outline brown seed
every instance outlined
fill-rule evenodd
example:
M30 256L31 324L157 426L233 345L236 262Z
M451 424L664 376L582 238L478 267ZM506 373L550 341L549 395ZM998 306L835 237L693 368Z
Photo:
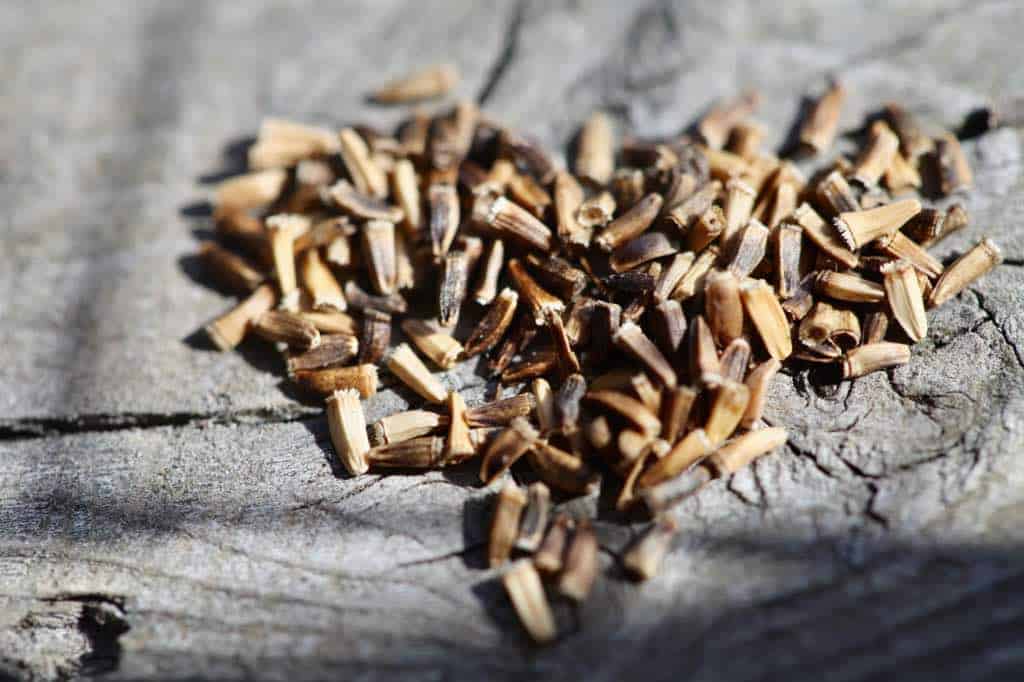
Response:
M402 330L418 349L441 369L450 369L463 352L463 346L449 334L423 320L411 318L407 318L400 323Z
M346 180L341 179L324 191L324 201L341 210L355 218L365 220L380 220L396 223L403 221L405 214L402 209L378 198L367 195L358 190Z
M553 641L557 636L557 628L537 570L529 560L519 560L502 577L502 581L523 627L536 642L543 644Z
M607 358L613 338L619 328L621 320L621 307L617 304L606 301L596 301L592 315L591 324L590 354L593 361L599 364L603 364Z
M854 192L841 172L837 170L833 170L820 181L816 188L816 195L819 203L833 215L837 215L841 213L858 211L861 207Z
M547 532L534 558L534 564L538 570L550 575L561 572L564 561L565 550L572 526L572 519L564 513L558 513Z
M781 302L781 305L788 318L793 321L798 321L803 319L809 312L814 303L812 293L813 279L816 273L810 273L801 279L799 287L794 291L792 295Z
M384 356L390 344L391 332L391 318L389 314L370 309L364 311L363 320L359 344L359 363L377 364Z
M499 138L499 148L501 156L511 159L527 169L543 184L547 185L553 181L557 168L548 151L534 139L527 135L515 132L506 128L501 131Z
M661 432L661 423L657 416L653 413L641 402L621 392L612 390L596 390L592 389L585 395L585 399L610 410L637 427L642 432L655 435Z
M551 333L554 343L561 376L566 376L580 371L580 363L565 332L564 325L560 314L549 311L546 321L547 326Z
M378 384L377 369L375 365L363 364L349 367L335 367L313 370L302 370L294 372L293 377L298 384L322 395L329 395L337 390L350 389L356 389L364 399L376 394Z
M752 122L746 122L735 125L731 131L727 148L733 153L748 161L752 160L758 155L761 144L765 136L765 130L763 126Z
M858 346L848 352L842 362L843 379L849 379L859 377L875 371L908 363L910 356L910 347L904 344L887 342L879 342L874 344Z
M344 294L348 304L352 308L359 310L375 309L393 314L404 314L407 310L407 304L404 298L398 293L393 293L386 296L372 296L360 288L352 279L344 284Z
M425 156L427 140L431 121L430 116L422 109L418 108L412 112L411 116L402 126L399 133L399 141L402 152L414 160L421 160Z
M436 183L430 185L428 189L429 219L429 229L434 257L440 259L447 253L454 239L459 226L460 218L460 210L459 199L454 185L447 183Z
M463 301L465 300L468 278L469 266L467 254L463 251L453 251L445 254L439 294L439 323L444 327L451 328L457 324Z
M829 271L820 271L815 278L815 289L817 293L841 301L860 303L870 303L882 301L885 297L885 290L881 285L854 274Z
M866 188L875 187L883 173L889 168L894 158L898 153L899 141L894 132L882 121L876 121L871 127L869 141L855 163L852 179Z
M464 399L457 391L451 391L448 396L449 418L449 429L445 449L445 462L450 463L458 463L475 455L475 448L470 436L469 426L466 416L466 407Z
M395 80L383 86L374 92L371 96L374 101L385 104L399 104L442 96L455 87L459 79L459 71L454 64L444 63L434 65Z
M798 329L798 337L804 347L822 356L824 360L839 358L844 350L855 347L861 340L861 328L857 317L851 310L839 310L824 302L818 302L811 311L802 321Z
M470 357L488 351L498 343L504 335L513 319L518 301L518 293L506 286L494 301L467 340L463 353L464 357Z
M933 288L928 301L929 307L936 307L944 303L961 292L974 282L989 272L1002 262L1003 258L1001 249L990 239L985 238L946 269Z
M644 172L638 168L621 168L615 171L610 187L618 206L624 210L630 209L644 197L647 183Z
M554 396L550 384L546 379L540 378L536 378L532 383L532 388L533 394L536 404L536 415L538 424L540 429L543 434L549 434L554 428L554 422L555 418L554 413Z
M920 212L905 224L902 229L903 233L922 247L926 247L933 243L941 232L945 217L945 212L939 209L929 208L923 208Z
M599 486L600 478L583 459L543 441L536 441L532 449L527 453L527 457L535 473L550 486L573 495L583 495L591 493Z
M720 103L710 110L698 123L697 130L706 143L713 148L721 148L726 142L732 129L741 123L755 111L759 105L760 97L756 91L750 91L733 100Z
M929 247L937 243L941 240L958 231L965 227L969 222L969 218L967 212L961 204L958 203L953 205L947 210L940 229L937 234L926 242L922 241L921 246L925 248Z
M653 291L658 278L648 272L638 271L627 271L629 272L618 273L610 275L602 281L608 288L624 292L639 294L646 294ZM624 316L628 319L632 317L624 312ZM632 307L627 305L627 310ZM641 308L638 312L642 312L642 305Z
M786 184L793 184L799 194L806 183L804 176L796 166L790 161L784 161L776 164L764 182L760 192L761 198L755 206L751 217L763 222L770 220L770 210L775 203L776 196L780 187Z
M649 324L654 341L662 352L668 358L676 358L686 334L687 326L685 315L679 302L672 300L666 300L654 307L650 312Z
M884 174L885 186L894 194L902 191L922 187L922 178L916 167L903 157L902 153L896 152Z
M675 445L670 452L656 462L641 475L637 483L637 488L642 489L650 488L679 475L695 463L708 455L714 446L703 429L694 429Z
M508 194L516 203L527 208L539 218L543 218L548 208L552 203L552 196L529 175L514 173L508 181Z
M721 236L721 243L727 246L731 243L735 236L748 222L752 214L756 197L756 190L747 182L739 178L733 178L726 184L726 195L724 207L725 226Z
M742 335L744 318L742 304L739 292L739 281L732 272L715 270L708 274L705 280L704 310L708 324L718 344L723 347Z
M395 164L391 174L391 186L392 194L402 212L401 223L407 235L414 237L418 235L421 229L422 219L421 202L419 184L413 163L408 159L399 159Z
M549 313L560 314L564 311L564 303L559 299L542 288L533 278L522 265L518 259L511 259L508 263L508 270L514 285L518 290L532 310L535 324L540 325L544 324Z
M814 153L821 154L831 146L835 138L843 102L845 98L845 90L839 81L833 81L826 92L814 103L801 127L799 137L801 144Z
M466 414L470 426L474 428L500 426L508 425L515 417L529 417L534 411L537 405L533 396L528 393L521 393L510 397L468 408Z
M932 150L934 146L933 142L922 130L917 118L903 108L898 105L890 103L886 105L885 112L887 120L899 139L902 152L908 159L915 159Z
M774 358L770 358L753 369L747 377L745 383L749 391L749 400L740 423L741 427L748 430L753 429L762 416L767 399L767 389L775 375L781 367L781 363Z
M646 373L641 372L630 377L629 384L635 394L653 413L657 414L660 410L661 398L661 389L654 385Z
M856 268L859 264L859 257L850 249L855 247L848 248L837 232L829 227L822 217L807 203L803 203L794 212L793 217L803 230L804 235L823 253L847 268Z
M441 403L446 399L448 392L436 377L430 372L419 358L407 344L403 343L396 347L388 357L385 363L389 370L407 386L423 398L434 403Z
M489 227L503 237L511 238L527 248L548 252L551 247L551 230L528 211L517 204L502 196L496 197L481 195L476 198L473 207L473 218L476 222Z
M475 291L474 297L477 303L484 305L491 303L497 293L497 285L504 262L504 244L499 238L491 241L491 246L485 259L480 278Z
M639 236L649 228L660 211L664 201L660 195L651 193L647 195L627 212L613 221L596 237L595 241L600 248L607 252L614 250L623 244Z
M724 235L726 228L726 219L722 209L716 205L711 207L693 221L687 232L685 241L686 247L691 252L698 253L717 240L724 242Z
M735 430L739 424L746 410L750 396L749 390L745 384L725 379L716 389L704 430L709 441L716 446L726 440Z
M916 271L908 261L900 260L889 264L883 267L884 291L894 318L912 341L919 342L927 335L927 321L922 293Z
M703 290L706 276L719 258L720 250L716 245L711 245L704 250L694 261L691 267L682 277L670 296L672 300L684 301L694 296L697 291Z
M791 182L784 182L776 188L771 210L768 215L766 223L769 228L773 228L779 225L782 221L790 216L797 206L797 190L795 185Z
M905 199L875 208L852 212L842 213L832 222L842 239L851 250L855 250L878 238L896 231L921 210L921 203L916 199Z
M376 164L371 157L365 140L352 128L343 128L339 134L341 158L355 186L359 191L372 197L383 198L387 196L388 187L386 175Z
M656 575L678 529L678 524L671 516L660 516L648 529L626 552L623 556L623 566L635 577L640 580L648 580Z
M601 415L587 423L584 429L586 437L596 451L603 453L612 444L613 436L610 426L606 417Z
M212 241L203 241L199 247L199 255L203 262L204 269L208 271L222 286L233 292L249 293L257 288L266 278L265 274L251 265L243 258Z
M686 386L681 386L672 391L667 391L663 400L661 413L663 426L662 437L672 445L682 436L686 429L690 414L698 395L697 389Z
M583 227L577 219L578 212L584 199L584 194L580 185L572 174L561 170L555 175L554 194L554 202L558 236L565 246L576 245L586 248L590 245L591 232Z
M610 263L612 270L618 273L633 269L653 260L675 254L678 250L663 233L647 233L634 238L618 247L611 256Z
M300 257L299 269L304 287L312 299L312 306L315 311L328 312L345 312L347 305L341 287L328 267L321 257L318 249L313 248L305 251Z
M970 189L973 184L973 174L957 138L952 133L946 133L935 140L935 156L937 161L940 186L943 195L948 195Z
M314 325L295 313L281 310L276 311L272 310L264 313L251 322L251 330L261 337L271 342L286 343L293 351L302 352L318 347L321 342L320 334Z
M253 169L261 169L291 166L309 157L332 153L338 151L338 139L330 129L301 124L296 122L274 118L266 118L261 123L256 143L248 149L248 166Z
M299 315L310 322L323 334L343 334L354 337L359 333L354 319L350 316L344 313L332 312L328 313L307 311L300 311Z
M301 353L289 353L287 357L287 369L290 374L300 370L313 370L340 366L355 358L359 347L359 342L353 335L343 334L321 334L321 342L317 347Z
M615 345L639 361L666 388L673 389L677 384L677 376L671 365L658 349L635 323L627 322L620 326L613 338Z
M527 552L535 552L540 545L547 527L550 510L550 490L543 482L538 481L530 485L527 490L528 503L522 516L518 535L515 544L515 548Z
M708 324L703 316L698 315L690 327L689 354L691 379L706 385L715 384L721 380L721 367L712 332Z
M278 198L287 180L287 171L278 168L248 173L230 178L219 183L216 189L213 203L221 210L245 210L264 207Z
M728 380L742 382L745 378L751 355L751 345L745 338L736 338L730 342L723 351L720 359L722 378Z
M722 447L708 458L708 463L716 472L718 476L725 476L736 472L750 464L753 460L778 448L785 444L788 438L787 432L784 428L776 427L771 427L748 432L734 439Z
M480 117L479 109L473 100L463 99L458 102L449 116L435 119L428 144L428 152L433 169L456 173L459 164L469 152Z
M773 244L773 262L776 278L776 291L780 298L788 298L793 295L800 286L801 274L802 237L803 231L798 225L784 223L773 231L771 237Z
M426 410L408 410L383 417L370 426L370 443L375 446L392 443L397 443L432 434L449 420L438 413Z
M273 264L272 257L263 221L251 215L245 210L215 206L213 214L214 224L218 238L224 242L241 249L253 259L262 269L269 270Z
M567 261L557 256L549 255L542 258L534 254L527 254L527 261L542 284L560 296L566 301L574 300L585 288L587 281L587 276L583 271L574 267Z
M554 349L546 348L528 353L520 360L511 364L501 374L501 381L506 384L517 383L548 374L558 366L559 360L558 354Z
M884 340L889 326L889 319L888 314L883 311L876 311L868 315L864 323L863 344L869 344L876 343Z
M890 235L884 236L875 242L874 246L880 251L893 260L903 259L908 261L921 273L931 278L937 278L943 273L943 265L919 245L901 232L898 231Z
M610 118L604 112L594 112L583 127L578 139L578 149L574 167L576 175L601 186L606 185L611 179L614 168L613 131Z
M733 239L731 253L727 256L728 269L740 279L751 274L764 259L767 249L767 243L770 232L768 228L756 219L752 218L748 223Z
M723 186L721 182L716 179L706 183L680 203L674 206L668 205L668 211L665 216L666 221L685 236L692 221L709 210L721 192Z
M590 236L595 228L603 228L611 222L617 207L615 199L610 192L604 191L584 200L577 211L577 219L582 229L586 231L586 237L589 245Z
M492 439L483 455L479 474L481 481L488 485L494 482L528 451L539 438L540 434L533 428L525 418L517 417L510 422L509 426Z
M339 459L350 475L357 476L366 473L368 469L367 456L370 449L367 437L365 418L358 391L349 389L335 391L326 399L326 410L332 444Z
M582 520L577 526L566 550L563 570L558 581L558 591L564 596L577 602L583 602L590 592L596 579L599 567L598 562L598 541L589 520Z

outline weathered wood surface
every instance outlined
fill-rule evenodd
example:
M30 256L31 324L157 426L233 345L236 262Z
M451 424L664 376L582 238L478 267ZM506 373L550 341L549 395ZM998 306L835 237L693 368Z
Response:
M453 59L465 74L459 94L481 97L486 109L561 146L592 107L610 108L626 131L657 134L681 129L713 98L755 85L765 97L760 116L781 139L804 95L838 72L851 92L842 127L852 128L879 103L894 98L951 127L975 106L1021 92L1023 10L1016 2L841 4L716 2L707 6L600 2L249 4L116 3L0 6L0 197L5 228L0 256L0 346L0 677L47 679L114 669L119 678L496 678L807 679L1019 679L1024 664L1019 632L1024 623L1024 327L1024 191L1019 130L1007 127L966 143L978 180L966 202L974 224L937 249L947 259L987 233L1004 247L1008 264L932 316L929 335L907 367L861 379L821 397L800 377L777 381L768 416L793 431L791 448L712 488L677 511L683 531L659 578L641 586L622 580L614 559L635 530L610 517L599 524L606 574L580 613L561 613L567 634L555 647L537 651L526 642L480 550L490 491L476 487L471 469L420 476L336 477L321 417L281 388L267 353L216 354L185 340L229 302L193 278L194 230L206 229L196 178L234 169L224 142L252 134L264 113L328 123L402 115L368 106L361 97L373 84L422 60ZM480 379L468 368L446 379L478 396ZM370 406L375 415L402 404L404 396L386 390Z

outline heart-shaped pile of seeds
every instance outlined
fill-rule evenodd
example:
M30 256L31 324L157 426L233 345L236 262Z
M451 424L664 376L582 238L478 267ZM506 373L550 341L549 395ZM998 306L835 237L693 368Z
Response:
M354 477L373 469L433 469L478 459L482 484L507 478L493 511L488 557L493 568L522 555L501 574L510 599L531 637L546 642L558 635L549 599L585 600L597 575L597 542L589 520L551 512L551 488L566 496L590 495L601 485L612 486L618 508L652 515L649 531L624 555L624 566L641 580L653 576L677 529L668 508L786 443L786 429L762 420L768 384L784 364L817 363L834 368L839 381L909 362L911 345L927 336L927 310L950 299L1001 262L1000 249L987 238L946 267L925 249L968 223L963 207L925 208L916 195L944 196L970 188L972 175L955 135L926 129L908 112L892 104L866 126L857 158L837 158L808 177L794 162L762 151L763 128L751 121L758 97L749 94L713 107L687 135L661 140L616 139L609 116L597 112L582 127L572 171L561 169L544 148L463 102L435 117L417 112L392 135L362 125L336 131L279 120L265 120L249 156L250 172L221 183L215 195L218 242L204 243L200 250L214 277L246 298L207 327L211 340L227 351L251 333L278 345L294 383L323 396L337 458ZM795 152L805 159L829 150L836 135L844 89L833 82L807 112ZM469 405L431 372L484 355L498 395L489 404ZM366 424L361 400L376 392L379 365L421 397L425 406ZM451 67L436 67L382 89L376 99L396 103L443 93L458 77ZM503 474L523 458L539 480L524 490ZM434 309L410 311L402 292L428 290ZM391 347L394 322L410 342ZM501 400L501 386L513 386L518 394Z

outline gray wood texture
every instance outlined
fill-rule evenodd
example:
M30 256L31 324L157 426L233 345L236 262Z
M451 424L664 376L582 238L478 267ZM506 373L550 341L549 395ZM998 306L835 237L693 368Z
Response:
M192 333L231 302L206 286L190 256L207 222L201 206L208 180L238 168L224 144L253 134L262 116L272 114L323 123L399 120L403 110L374 108L363 100L369 88L424 61L454 60L464 73L458 94L479 98L486 110L560 148L595 106L612 110L621 131L655 135L683 129L714 98L757 86L764 98L760 115L779 144L801 99L838 73L850 92L841 127L851 130L884 101L896 99L932 121L955 127L972 108L1024 92L1019 36L1024 9L1016 2L799 2L631 3L609 2L65 3L0 4L0 215L4 221L0 254L0 514L0 678L47 680L104 674L108 679L552 679L755 680L1022 679L1024 598L1024 204L1020 130L1005 127L966 142L978 188L964 198L973 224L935 250L947 260L986 234L1003 246L1007 264L930 316L930 332L906 367L869 376L822 395L800 375L775 381L767 417L792 429L791 446L683 505L675 512L683 529L658 578L640 586L623 578L616 558L639 527L611 517L598 521L604 571L592 597L578 612L558 611L565 635L543 651L528 643L484 558L482 542L492 491L478 487L472 468L414 476L338 476L320 410L283 388L275 359L254 345L232 355L203 349ZM479 401L483 381L467 366L444 378ZM406 405L407 394L385 389L369 405L371 418Z

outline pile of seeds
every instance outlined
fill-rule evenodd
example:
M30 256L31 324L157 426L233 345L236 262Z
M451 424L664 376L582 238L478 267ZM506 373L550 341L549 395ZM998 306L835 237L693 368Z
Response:
M623 138L617 148L609 116L595 113L581 129L571 172L563 169L531 138L502 126L465 101L434 117L417 110L393 135L363 126L333 130L278 120L265 120L249 156L251 172L226 181L217 189L215 218L219 240L200 247L213 276L246 298L206 328L218 348L233 349L250 333L277 344L293 382L324 397L331 436L339 460L354 477L373 469L434 469L478 458L481 482L491 485L523 458L539 480L525 489L509 481L496 497L488 554L491 567L504 565L514 553L529 556L503 571L504 586L527 631L540 642L557 636L549 596L583 601L597 576L597 541L590 521L552 512L552 487L561 496L591 495L601 483L612 487L619 510L644 510L654 518L647 533L622 557L625 568L642 580L655 574L677 528L666 509L786 443L787 431L762 419L769 383L785 362L832 365L845 380L908 362L911 345L927 335L927 309L946 302L1001 261L1000 249L986 238L946 268L925 249L968 223L963 207L924 208L916 195L923 188L942 196L970 188L972 175L955 135L927 130L910 113L893 104L868 123L856 158L837 158L807 177L795 163L762 150L763 129L751 120L758 98L751 93L713 107L688 134L661 140ZM844 90L834 82L813 105L799 130L799 153L805 157L826 152L835 139ZM361 401L376 392L380 366L422 398L424 406L366 424ZM479 357L494 380L492 402L470 406L431 372ZM378 101L401 102L444 93L458 76L443 65L377 92ZM403 293L430 299L433 310L412 310ZM391 346L395 322L407 341ZM519 392L502 400L502 385Z

